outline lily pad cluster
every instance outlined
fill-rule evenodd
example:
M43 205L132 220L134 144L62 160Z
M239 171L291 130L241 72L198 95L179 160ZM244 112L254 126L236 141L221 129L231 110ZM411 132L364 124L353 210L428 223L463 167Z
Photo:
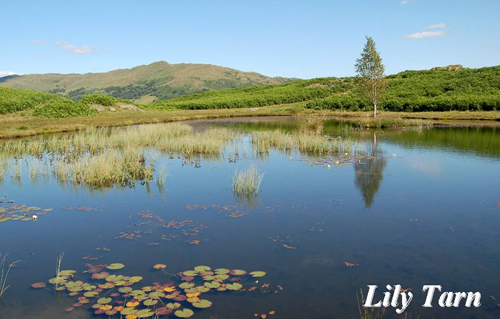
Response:
M39 207L33 206L28 206L27 204L15 205L12 200L0 200L0 222L15 221L25 221L23 222L33 221L37 219L37 217L45 215L53 209L43 209Z
M92 274L88 281L84 281L77 278L77 272L73 270L64 270L59 272L58 276L48 281L56 291L66 291L70 296L77 297L77 302L65 310L69 312L88 304L95 315L115 316L128 319L173 315L179 318L188 318L193 316L196 311L212 307L212 302L205 298L206 294L236 291L245 291L242 281L254 278L260 278L266 276L266 271L255 271L249 272L240 269L212 268L208 266L201 265L174 275L175 281L164 283L156 282L150 285L138 287L138 283L142 281L144 277L109 273L126 267L120 263L113 263L108 265L90 266L85 273ZM46 283L36 283L31 286L37 289L46 288ZM165 264L157 264L152 267L158 270L166 268Z

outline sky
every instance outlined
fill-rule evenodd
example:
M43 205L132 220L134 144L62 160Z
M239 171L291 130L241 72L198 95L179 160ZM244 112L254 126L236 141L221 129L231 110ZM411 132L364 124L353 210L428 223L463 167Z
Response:
M255 71L265 75L304 78L354 75L354 63L363 49L366 34L374 39L386 67L386 75L410 69L424 69L452 64L475 68L500 64L500 0L346 0L342 1L296 0L211 1L207 0L120 0L75 0L69 1L17 0L1 2L0 11L0 75L39 73L74 73L103 72L115 69L129 68L162 60L171 63L204 63L224 66L246 71Z

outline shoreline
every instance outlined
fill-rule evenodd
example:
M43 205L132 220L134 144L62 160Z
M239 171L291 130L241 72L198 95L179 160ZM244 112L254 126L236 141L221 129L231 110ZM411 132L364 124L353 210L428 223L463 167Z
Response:
M185 121L228 119L242 118L283 117L321 117L350 122L354 125L370 128L377 128L377 124L387 122L389 126L378 128L390 129L391 122L397 123L394 128L410 126L420 126L419 121L426 122L424 126L435 127L500 127L500 111L488 111L460 112L456 111L411 113L399 112L380 112L376 120L371 116L371 112L353 111L308 110L296 105L280 105L267 107L206 110L177 110L165 111L147 110L143 112L124 110L113 112L103 112L93 116L66 118L43 118L24 116L18 114L0 115L0 139L19 138L44 134L69 132L81 130L91 127L112 127Z

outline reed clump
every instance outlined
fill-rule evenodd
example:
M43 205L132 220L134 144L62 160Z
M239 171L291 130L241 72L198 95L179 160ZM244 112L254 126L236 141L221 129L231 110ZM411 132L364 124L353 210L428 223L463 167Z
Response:
M237 171L233 177L233 190L236 195L240 196L244 195L248 196L257 195L260 189L260 186L264 177L264 174L259 172L257 168L252 165L247 170Z
M357 143L350 139L344 139L332 138L314 134L299 132L293 134L289 134L279 131L264 131L262 132L256 132L252 134L252 144L257 153L267 153L272 149L288 152L293 151L299 151L307 154L316 155L334 155L340 153L355 153L357 149Z

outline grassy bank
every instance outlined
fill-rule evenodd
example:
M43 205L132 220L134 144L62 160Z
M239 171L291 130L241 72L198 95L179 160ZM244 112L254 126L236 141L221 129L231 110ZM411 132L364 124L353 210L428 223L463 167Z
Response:
M304 109L300 104L268 107L210 110L175 110L167 111L149 110L145 112L137 112L126 110L119 110L115 112L102 112L97 115L59 119L55 118L40 118L29 116L21 116L17 114L0 115L0 138L7 138L28 136L49 133L67 132L81 130L90 127L103 127L126 126L137 124L164 123L190 120L241 117L280 116L326 116L358 122L376 127L378 122L391 122L397 126L411 126L413 122L408 120L422 119L431 121L436 124L454 125L458 124L477 125L500 125L500 111L482 112L426 112L418 113L396 112L381 112L377 119L372 119L370 112L337 111L329 110L314 110Z

